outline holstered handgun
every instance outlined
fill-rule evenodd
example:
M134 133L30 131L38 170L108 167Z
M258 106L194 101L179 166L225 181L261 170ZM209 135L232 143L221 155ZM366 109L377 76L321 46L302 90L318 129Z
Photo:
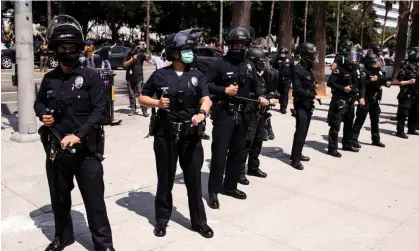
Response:
M150 118L149 131L148 135L145 137L148 138L150 136L154 136L155 131L156 127L157 116L156 109L154 108L152 108L152 113Z

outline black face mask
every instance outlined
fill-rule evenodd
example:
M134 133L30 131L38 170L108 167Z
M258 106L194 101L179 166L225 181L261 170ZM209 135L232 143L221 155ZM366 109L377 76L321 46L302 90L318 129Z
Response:
M75 52L57 52L56 55L58 60L65 66L69 67L73 67L78 63L79 59L79 54Z
M231 56L235 61L240 62L244 61L246 52L246 50L242 49L231 49L229 52Z

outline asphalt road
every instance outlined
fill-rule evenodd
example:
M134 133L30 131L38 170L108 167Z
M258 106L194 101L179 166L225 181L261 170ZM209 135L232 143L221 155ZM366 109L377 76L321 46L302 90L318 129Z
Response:
M18 103L17 87L12 85L12 71L1 69L1 110L3 115L10 114L17 112L18 107L17 103ZM128 95L127 90L125 76L125 70L116 70L115 83L115 106L125 105L129 105ZM155 65L145 64L144 67L144 77L146 81L155 69ZM40 73L37 69L34 72L34 81L38 88L42 80L44 73ZM330 71L329 67L326 67L326 77L330 75Z

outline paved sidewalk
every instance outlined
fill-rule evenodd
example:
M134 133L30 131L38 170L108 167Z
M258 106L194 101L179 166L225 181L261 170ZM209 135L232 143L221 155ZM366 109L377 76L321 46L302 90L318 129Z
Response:
M117 251L136 250L156 250L185 251L208 250L227 251L231 250L254 251L367 251L419 251L419 166L417 160L419 145L419 136L404 140L391 135L395 130L395 122L388 119L395 114L398 88L384 89L380 129L382 140L387 146L384 150L370 145L369 120L361 134L362 150L358 153L343 152L343 158L337 159L326 155L328 126L325 122L328 108L327 100L314 113L304 153L311 157L311 161L305 164L305 171L296 171L288 165L295 124L293 117L275 112L272 121L276 136L275 140L265 142L261 159L262 170L268 173L267 179L250 178L250 186L240 186L248 195L248 200L241 201L220 195L221 210L212 210L206 206L209 225L215 230L214 239L205 239L190 230L186 191L179 167L176 183L173 190L174 204L173 216L164 239L153 236L154 206L154 197L156 189L156 174L152 138L144 139L148 129L148 120L140 116L131 117L121 114L123 125L106 128L106 158L104 162L107 206L112 227L115 247ZM54 235L54 229L44 164L45 156L40 142L21 144L9 141L16 118L2 116L1 225L2 237L1 250L8 251L44 250ZM77 186L74 190L72 212L77 243L64 250L92 250L91 238L86 222L84 206ZM204 197L207 196L208 163L211 156L210 141L204 141L205 160L202 172Z

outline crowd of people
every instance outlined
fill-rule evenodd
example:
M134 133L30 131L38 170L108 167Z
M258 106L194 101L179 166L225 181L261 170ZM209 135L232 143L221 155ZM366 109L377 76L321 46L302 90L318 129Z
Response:
M208 224L202 198L201 171L204 160L202 141L208 116L213 122L210 171L208 183L208 206L212 209L220 209L219 194L242 200L247 198L247 194L239 189L238 184L249 185L248 175L266 179L268 174L262 171L259 159L264 139L273 137L269 109L279 103L281 114L287 114L288 90L292 87L294 112L296 123L290 165L296 169L303 170L302 162L311 159L302 154L316 100L320 102L321 97L316 92L316 80L312 71L313 66L318 60L318 53L313 43L300 43L294 52L299 61L295 63L287 48L281 48L273 61L269 61L263 49L251 47L254 32L250 26L239 26L231 31L226 42L229 48L225 56L209 65L203 73L193 52L202 34L202 30L195 28L181 31L168 37L165 43L164 52L159 59L143 53L137 42L133 43L124 61L133 113L137 106L136 97L145 115L147 108L152 110L149 135L154 136L154 148L158 181L155 202L155 217L154 236L165 237L173 206L172 190L178 161L182 169L187 192L192 230L207 238L214 237L214 231ZM79 23L71 17L61 15L53 19L46 35L50 49L54 50L61 65L45 75L35 101L34 108L36 114L44 124L39 130L46 154L47 175L55 221L55 238L45 251L58 251L75 242L71 214L71 191L74 187L73 176L77 180L84 202L93 243L96 251L113 251L111 224L108 219L104 197L103 161L105 106L105 91L99 74L88 67L83 67L79 61L80 51L90 52L89 44L85 44ZM341 51L336 57L333 72L326 84L332 89L332 97L329 108L328 123L330 127L328 155L342 157L337 150L339 130L343 121L343 151L359 152L358 136L368 113L371 119L372 146L384 147L380 140L378 129L382 86L400 85L399 104L397 115L397 137L408 138L404 133L405 119L409 117L408 134L418 135L418 113L419 93L417 88L419 52L411 52L396 81L388 82L380 70L381 62L378 52L370 51L362 60L360 50L349 41L343 44ZM148 61L155 63L156 70L145 83L142 70L143 64ZM366 68L359 68L361 60ZM355 113L355 102L359 103Z

